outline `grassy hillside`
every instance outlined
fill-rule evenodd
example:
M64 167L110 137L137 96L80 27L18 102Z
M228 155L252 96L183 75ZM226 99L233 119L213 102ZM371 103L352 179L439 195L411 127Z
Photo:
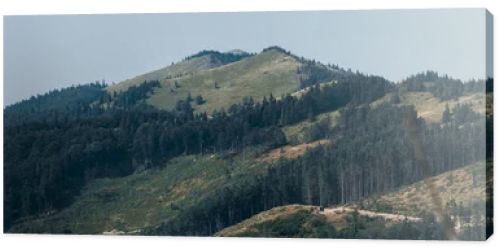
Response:
M139 85L143 83L144 81L161 80L166 78L170 78L175 76L182 75L200 70L207 69L216 66L210 63L210 56L206 55L205 56L193 58L186 60L184 60L174 64L131 78L110 86L107 88L108 92L121 92L126 90L130 87Z
M290 93L298 89L300 80L297 71L300 63L293 57L276 50L270 50L254 56L246 58L240 61L215 68L196 72L176 78L162 80L161 87L155 90L153 94L146 102L156 107L164 109L169 109L174 107L178 100L185 100L189 93L193 97L200 95L206 100L205 104L193 107L198 111L204 111L211 112L215 109L226 108L232 104L241 102L244 97L252 97L259 100L272 93L275 96L280 96L287 93Z
M271 47L256 55L203 51L180 62L109 87L98 84L76 100L70 98L78 89L58 92L26 102L15 112L20 122L29 122L37 103L50 108L37 123L28 123L6 129L6 198L8 224L3 227L7 232L20 233L130 234L200 236L235 236L343 238L451 239L447 233L439 232L435 219L445 223L449 217L460 239L482 239L488 216L484 206L493 203L486 197L492 180L486 180L486 170L492 171L492 166L484 163L485 123L480 118L483 113L492 114L491 101L474 88L464 92L453 86L442 89L420 83L417 77L405 89L379 77L357 74L297 57L277 47ZM258 101L272 93L278 102L247 103L230 107L248 97ZM228 112L205 116L196 112L210 112L221 108L230 108ZM61 102L74 103L73 107L53 111ZM425 173L440 173L446 170L455 170L427 179ZM425 159L431 164L429 172L421 171ZM447 106L446 123L439 124ZM477 115L461 104L470 104ZM420 123L417 117L425 119L427 123ZM461 168L466 163L476 164ZM158 110L177 108L172 111Z
M473 208L479 204L483 205L486 198L486 185L485 162L472 165L438 175L402 188L397 191L385 195L372 197L347 205L321 209L317 206L301 205L290 205L277 207L261 213L230 227L224 229L215 234L216 236L237 237L284 237L349 238L407 238L414 239L435 237L439 239L445 237L438 230L429 225L429 215L433 213L434 208L427 182L432 182L445 204L445 210L448 214L450 209L454 204L456 208L464 206L465 210ZM470 228L477 226L470 222L466 222L454 216L454 223L459 239L471 239L468 230L475 234L479 230ZM484 232L484 218L481 227Z
M337 121L340 115L340 111L338 110L331 112L323 113L316 116L313 121L309 120L305 120L295 124L286 126L282 128L282 129L286 136L288 143L295 144L304 143L308 141L307 137L307 133L310 128L316 125L323 120L329 118L330 120L330 125L332 128L335 127Z
M487 191L493 185L492 168L492 163L479 162L475 164L441 174L402 188L397 191L387 194L381 196L377 196L365 199L358 203L361 207L372 210L410 215L423 215L432 214L438 217L449 217L451 233L455 238L469 240L482 240L486 238L486 224L488 215L485 205L492 202L492 197ZM438 198L433 200L433 195Z
M205 99L201 102L190 102L195 111L212 113L215 109L228 108L233 104L240 103L244 97L251 97L258 101L271 94L278 99L283 95L288 94L299 98L310 90L307 86L318 84L323 87L337 83L339 79L345 79L361 77L337 67L324 65L318 62L298 57L279 47L270 47L257 54L242 53L237 51L225 53L210 51L201 52L184 60L161 69L132 78L106 88L109 93L126 91L130 87L139 85L147 81L159 81L161 85L153 90L151 94L145 99L146 103L161 109L171 109L175 107L178 101L185 101L189 94L193 98L200 95Z
M123 178L105 179L98 180L88 185L86 190L79 196L74 204L60 212L35 220L29 220L10 229L11 232L59 233L84 233L88 234L107 233L133 233L144 228L155 226L170 218L174 217L186 207L195 203L208 193L216 188L238 181L239 177L256 174L263 171L265 167L264 163L253 161L252 156L258 154L258 150L247 152L245 156L238 156L231 160L219 155L195 155L179 157L171 160L163 168L134 174Z
M106 233L119 234L124 233L133 234L144 229L152 228L178 216L183 209L199 203L202 198L210 198L210 192L232 183L238 183L239 177L252 176L260 173L265 170L269 162L274 162L283 156L293 159L304 154L305 150L329 142L317 141L308 144L304 143L294 146L288 146L266 152L253 149L232 157L217 154L204 156L196 155L178 157L168 162L164 167L130 175L122 178L102 179L92 182L73 205L63 210L34 220L29 219L8 230L12 232L83 233ZM280 231L265 232L273 228L275 224L289 226L298 221L301 227L284 236L305 237L322 237L363 238L367 236L373 238L371 227L368 227L370 234L360 235L349 232L350 227L346 227L353 212L348 210L345 214L347 218L328 215L309 210L309 212L302 210L292 214L291 218L285 217L283 224L280 220L257 224L257 228L265 231L254 236L283 236ZM417 183L418 188L408 188L413 190L397 195L391 200L379 199L373 203L363 202L362 206L370 209L375 208L377 212L384 211L409 215L419 215L428 210L412 211L413 208L422 209L422 205L429 202L429 197ZM463 174L453 175L445 181L441 177L435 178L443 186L438 186L438 190L447 191L445 198L451 198L458 193L463 194L468 192L463 190L471 187L484 188L480 191L472 190L471 198L481 197L485 190L484 184L477 181L483 179L474 172L468 176L469 169ZM284 132L288 131L287 136L297 136L316 123L309 120L284 128ZM318 115L315 121L321 121L329 116L333 127L339 115L337 111ZM382 223L387 220L382 217L383 221L371 221L369 215L360 215L366 218L367 222L375 222L374 229L388 226ZM460 187L451 189L450 183ZM377 238L392 238L387 236L377 236ZM254 161L258 157L265 161ZM461 200L455 199L455 203L461 203ZM401 207L396 204L400 202L404 204ZM346 232L339 234L344 228ZM421 194L417 199L415 195ZM452 183L456 180L457 184Z
M288 205L274 208L258 214L236 225L226 228L215 234L215 236L228 237L326 237L335 233L335 227L326 222L326 218L318 213L318 208L314 206L300 205ZM318 225L322 225L322 229L318 228Z
M296 145L286 145L279 148L273 149L265 153L259 157L259 161L269 162L273 162L278 161L282 158L289 159L295 159L300 157L304 155L308 149L311 149L323 145L329 144L331 141L324 139L308 143L304 143Z
M397 94L402 105L410 105L414 106L419 116L429 123L436 123L441 122L442 116L447 104L450 110L459 104L470 104L472 109L479 114L485 114L486 108L486 101L484 93L472 93L455 99L447 100L441 100L429 92L403 92L399 94L391 93L371 103L371 107L375 107L389 101Z
M444 205L452 201L458 204L462 204L469 207L478 202L486 200L486 169L484 161L475 164L441 174L402 188L400 190L381 196L366 199L361 202L366 208L391 212L399 212L403 214L414 215L420 215L426 212L432 212L436 209L430 193L436 192L441 199ZM434 187L430 188L428 184L429 181Z
M341 208L321 211L319 207L315 206L299 205L289 205L274 208L258 214L240 223L222 230L215 234L215 236L226 237L256 237L301 238L345 238L368 239L425 239L432 235L439 236L439 230L431 226L426 228L426 223L421 220L413 221L403 217L402 218L389 214L385 214L364 210L358 210L350 208Z

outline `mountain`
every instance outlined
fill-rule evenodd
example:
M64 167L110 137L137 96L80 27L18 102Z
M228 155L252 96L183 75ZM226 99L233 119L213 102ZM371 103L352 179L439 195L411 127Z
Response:
M203 104L194 105L195 111L212 113L215 109L228 108L233 104L239 103L247 96L259 100L272 94L277 97L299 90L305 81L311 78L311 74L318 72L328 72L328 76L322 79L309 81L308 85L313 85L322 81L326 82L335 79L334 74L342 75L347 73L338 69L331 69L319 63L301 59L278 47L270 47L257 54L253 55L241 51L222 53L210 51L199 53L175 64L122 82L108 87L108 92L118 92L123 91L132 86L136 86L148 81L160 81L160 86L154 89L149 96L144 99L146 103L161 109L173 109L179 101L184 101L188 96L192 97L201 96L204 100ZM222 60L228 55L233 55L229 60ZM314 73L311 68L317 69Z
M177 77L194 72L213 68L233 62L237 61L249 56L250 54L243 52L239 52L235 53L231 52L223 53L216 51L205 50L188 57L181 61L162 68L160 69L149 72L121 82L115 85L108 87L108 92L119 92L124 91L130 87L139 85L146 81L160 80Z
M226 108L231 105L242 101L243 97L249 96L258 100L265 96L272 94L278 96L295 91L299 88L299 76L297 73L297 69L300 65L296 59L292 57L277 51L271 50L243 60L220 67L202 71L181 77L163 81L161 87L153 92L147 102L156 107L166 109L173 108L177 101L185 99L189 93L194 97L200 95L206 100L205 104L195 107L199 111L211 112L215 109ZM178 86L176 89L175 84L176 82Z
M5 107L4 112L5 124L8 126L20 124L29 121L38 121L56 117L59 114L71 114L75 116L82 116L91 115L91 104L97 102L106 96L105 88L106 86L104 82L96 82L83 85L69 87L58 90L53 90L44 94L35 96L12 105Z
M464 82L430 72L415 75L397 84L378 76L363 74L299 57L279 47L269 47L259 53L202 51L170 66L109 86L99 83L55 90L5 108L4 143L4 229L11 233L133 234L148 235L242 235L288 237L372 238L414 238L437 239L450 237L433 227L446 222L447 218L427 215L423 202L434 196L423 192L421 198L404 199L411 193L399 192L433 176L442 184L437 193L446 199L461 189L461 185L484 187L484 183L463 181L478 175L454 175L449 181L438 176L474 165L466 170L486 170L492 156L492 88L492 79ZM367 200L386 195L396 199L371 203ZM484 239L487 235L469 234L459 236L464 239ZM423 220L402 221L398 214L402 214ZM396 205L403 202L421 201L422 205ZM475 232L481 225L475 224L468 232ZM489 204L487 200L472 204ZM485 222L492 218L486 213Z

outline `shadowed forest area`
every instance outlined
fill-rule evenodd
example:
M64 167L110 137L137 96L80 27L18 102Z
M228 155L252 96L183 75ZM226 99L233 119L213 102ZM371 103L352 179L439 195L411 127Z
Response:
M257 54L203 51L159 71L140 76L115 85L108 85L103 81L51 91L6 107L4 113L4 231L12 233L31 233L116 234L346 238L433 239L451 239L478 240L487 238L492 230L492 189L493 79L462 81L430 71L411 76L400 83L299 57L279 47L270 47ZM405 188L415 190L411 196L427 201L434 206L417 211L411 203L403 205L387 198L406 198L410 193L396 193ZM479 189L460 200L443 196L449 189L470 189L454 184L460 182ZM325 208L352 207L337 214L326 214ZM406 216L380 218L382 212ZM447 185L437 186L435 180L441 181ZM438 177L448 173L452 179Z

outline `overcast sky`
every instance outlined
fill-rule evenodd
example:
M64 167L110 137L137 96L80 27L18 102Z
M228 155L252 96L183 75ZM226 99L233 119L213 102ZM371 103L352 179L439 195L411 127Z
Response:
M260 52L263 48L273 45L279 45L297 55L327 63L334 63L342 67L383 76L394 81L398 81L412 74L427 70L434 70L463 80L485 77L485 11L479 9L457 10L351 11L230 13L158 14L84 15L30 16L9 16L4 18L4 105L13 103L38 93L42 93L52 89L104 79L109 83L116 82L162 67L204 49L223 50L240 49L250 52Z

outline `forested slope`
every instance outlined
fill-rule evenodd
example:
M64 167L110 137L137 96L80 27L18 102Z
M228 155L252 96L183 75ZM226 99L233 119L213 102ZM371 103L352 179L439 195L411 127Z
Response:
M279 206L297 203L324 207L354 202L370 196L386 193L428 177L484 160L492 147L485 142L492 118L491 108L477 109L492 102L469 103L464 97L475 95L486 100L485 83L478 81L465 83L447 78L443 87L432 87L442 82L441 77L427 73L423 87L416 84L420 79L394 84L380 77L355 73L298 57L280 48L272 47L256 55L232 56L205 51L182 62L187 62L207 56L219 55L217 63L208 68L190 68L189 73L161 79L155 74L135 79L136 83L119 90L95 84L78 88L96 90L95 94L81 99L73 95L73 89L59 91L24 102L11 106L4 132L4 170L5 184L4 209L5 229L10 232L59 233L112 233L179 235L210 235L263 211ZM438 119L426 120L421 107L406 98L413 93L431 95L446 107ZM157 106L151 101L166 90L166 85L177 89L177 95L160 98L172 103ZM199 95L206 88L211 88L211 95ZM282 76L283 69L292 74L292 79ZM287 153L294 147L301 150L291 155ZM61 110L61 104L69 104L70 110ZM279 68L292 62L294 67ZM66 94L76 99L64 99ZM47 116L29 116L34 113ZM33 113L32 106L40 109Z
M233 107L228 112L224 111L212 114L209 120L206 114L194 114L188 105L169 112L158 110L141 105L137 107L115 107L104 110L97 104L101 113L92 118L59 119L48 123L28 122L19 126L5 128L6 136L5 152L7 157L5 163L7 215L12 214L14 218L60 209L70 204L83 186L95 178L123 176L145 169L153 168L170 159L181 154L214 153L226 151L239 152L248 146L259 145L272 148L286 143L286 139L279 126L294 123L328 110L337 109L351 101L361 102L352 88L358 83L345 82L325 89L316 89L300 99L290 96L278 101L271 96L255 103L244 103ZM373 100L384 94L384 88L388 88L389 84L375 79L372 87L378 90L363 98ZM131 92L130 97L136 96Z
M444 226L437 219L436 206L432 200L431 193L438 193L443 200L442 215L447 218L454 233L453 238L464 240L485 240L488 227L492 227L492 219L485 207L488 203L492 203L492 196L490 192L492 188L491 162L485 172L483 161L427 178L423 180L401 188L387 194L371 196L359 201L340 206L324 207L301 205L291 205L276 207L253 216L239 223L217 232L214 236L237 237L295 237L318 238L358 238L419 239L448 239Z

